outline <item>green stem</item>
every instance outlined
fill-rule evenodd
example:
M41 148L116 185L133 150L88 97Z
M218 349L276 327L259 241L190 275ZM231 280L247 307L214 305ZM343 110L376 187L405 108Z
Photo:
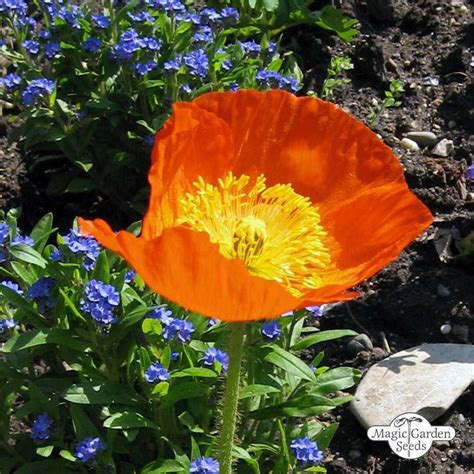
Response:
M229 325L230 329L229 352L229 367L227 375L227 384L223 398L222 421L222 429L220 439L219 462L220 460L220 474L232 474L232 454L238 414L238 406L240 379L240 374L244 343L245 323L232 323Z

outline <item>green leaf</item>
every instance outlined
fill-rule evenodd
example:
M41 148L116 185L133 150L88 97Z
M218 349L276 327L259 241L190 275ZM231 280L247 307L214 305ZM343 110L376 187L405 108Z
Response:
M176 461L172 460L165 460L161 461L158 461L148 464L142 469L140 474L148 474L169 473L184 473L185 471L184 467Z
M19 295L13 290L3 285L0 285L0 294L10 303L16 306L22 310L25 314L37 320L41 321L41 316L31 305L23 296Z
M48 213L41 218L37 223L31 232L30 236L35 242L34 248L40 253L42 252L47 242L49 237L56 229L53 229L52 225L53 223L53 217L52 213Z
M265 347L271 350L265 357L264 355L264 360L273 364L283 369L288 373L305 380L311 381L315 381L315 376L312 370L300 359L289 352L276 345L270 345Z
M64 190L64 193L87 193L91 191L96 189L97 187L94 181L88 178L83 178L79 177L73 179L69 182Z
M22 264L19 262L15 261L11 261L10 263L12 268L17 275L21 278L23 282L29 285L31 285L37 280L37 276L30 270L26 268L24 264Z
M70 451L66 450L61 450L59 454L62 458L67 460L69 461L76 462L77 460L76 458ZM61 463L62 465L65 463Z
M35 249L23 244L14 244L16 245L11 245L9 250L11 255L17 259L22 261L36 265L42 268L46 268L47 261Z
M316 378L316 387L310 391L311 393L318 394L328 394L339 390L343 390L351 387L358 383L362 375L360 371L349 367L337 367L339 368L331 369Z
M96 261L92 275L92 279L99 280L107 284L111 283L110 282L110 270L106 253L105 251L101 251Z
M83 352L89 349L89 344L85 341L76 336L72 335L71 331L53 328L53 329L32 330L12 337L4 344L3 352L7 353L11 353L28 349L48 344L54 344L78 351Z
M89 436L98 436L100 435L99 431L83 409L79 405L73 404L69 404L69 408L71 415L72 420L75 434L77 439L83 439Z
M196 377L214 378L217 377L217 373L212 370L204 368L196 367L190 367L180 371L174 372L171 376L171 378Z
M142 330L145 335L145 336L152 335L160 336L162 333L162 326L160 321L156 319L150 318L145 318L143 321L142 326Z
M129 429L146 428L156 429L159 430L159 426L139 413L135 412L128 412L127 411L120 413L116 413L112 415L103 422L103 427L111 429L121 429L125 430Z
M327 341L341 338L344 337L355 336L359 334L351 330L344 329L342 330L334 330L322 331L304 338L294 345L291 349L295 351L298 351L306 349L316 344Z
M64 461L58 460L44 460L42 461L33 462L25 464L15 471L15 474L37 474L42 472L46 472L49 474L66 474L70 473L77 472L75 469L71 470L65 465ZM65 451L61 451L60 455L66 459L76 462L76 458L69 453L70 457L67 458L61 454Z
M321 27L328 30L335 31L342 40L348 43L352 41L357 32L353 27L359 22L354 19L350 19L344 16L342 12L330 5L326 5L317 15L316 24Z
M39 447L36 449L36 453L40 456L47 458L48 457L52 454L54 447L53 445L48 445L50 446L43 446Z
M184 382L176 385L172 385L168 393L163 397L161 401L161 405L163 408L167 408L179 401L208 395L209 388L208 385L200 382Z
M256 384L252 384L254 385L249 385L243 388L240 392L239 398L242 399L258 396L262 396L271 393L278 393L282 391L275 387L268 385Z
M339 426L338 423L333 423L328 427L321 431L316 437L316 441L318 445L318 449L322 451L325 451L328 447L337 430L338 426Z
M105 405L113 403L118 403L126 405L133 405L138 403L139 399L134 391L120 384L105 383L101 384L94 384L87 382L80 384L75 384L68 388L62 393L62 397L69 402L80 404L97 405Z

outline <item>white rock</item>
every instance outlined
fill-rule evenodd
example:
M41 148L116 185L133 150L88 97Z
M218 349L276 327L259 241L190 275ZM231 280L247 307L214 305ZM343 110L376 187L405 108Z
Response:
M450 333L452 329L451 325L447 323L442 325L441 324L440 330L441 334L446 335Z
M423 147L429 147L435 145L437 141L437 136L433 132L427 131L414 131L406 133L406 137L409 139L415 141L419 145Z
M407 150L415 152L420 150L419 145L414 141L408 138L404 138L400 141L400 145Z
M356 391L355 400L350 404L354 414L365 428L375 425L389 425L394 418L403 413L419 413L430 421L434 420L447 411L450 407L474 380L474 346L466 344L424 344L392 355L372 366L362 380Z
M443 139L435 145L431 153L436 156L443 157L447 157L453 151L454 147L453 140Z

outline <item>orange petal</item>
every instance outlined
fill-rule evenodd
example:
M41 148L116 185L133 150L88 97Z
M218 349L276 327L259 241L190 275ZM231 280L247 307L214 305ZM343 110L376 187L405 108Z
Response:
M250 274L242 261L236 259L230 260L221 255L217 245L210 243L207 234L195 232L184 228L165 229L159 237L149 240L138 238L127 232L122 231L116 234L102 220L88 221L80 219L81 231L94 236L101 244L125 258L143 279L151 289L168 299L194 312L227 321L244 321L276 317L295 308L304 305L276 282L263 279Z
M149 180L151 188L149 207L144 219L142 228L143 236L150 239L159 235L164 227L173 227L175 223L177 204L182 194L191 190L193 182L201 175L209 183L216 182L218 178L224 175L233 156L233 146L232 137L227 125L216 116L190 103L177 103L174 107L173 115L156 137L152 155L152 165L149 175Z

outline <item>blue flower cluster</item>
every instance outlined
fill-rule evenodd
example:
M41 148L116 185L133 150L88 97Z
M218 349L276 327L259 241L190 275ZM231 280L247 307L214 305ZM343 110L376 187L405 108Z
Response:
M34 241L31 237L27 236L23 236L19 234L17 234L12 240L11 245L15 245L22 244L31 247L33 247L35 242Z
M35 79L30 82L23 92L22 95L23 102L27 105L31 105L35 103L39 98L44 98L50 96L54 90L55 84L51 80L45 79Z
M32 423L30 436L33 440L37 441L41 441L49 439L50 435L49 431L53 423L52 419L50 419L47 413L44 413L39 415Z
M98 437L94 437L90 436L79 442L76 446L74 455L77 459L83 463L89 463L94 460L97 455L102 451L107 450L107 445Z
M154 52L159 51L162 45L162 42L152 37L141 37L134 28L125 31L121 34L119 42L113 47L111 53L113 58L118 60L125 61L131 60L136 52L146 50Z
M16 14L19 15L25 15L28 8L27 3L23 0L0 0L0 12L12 16Z
M89 52L93 54L97 53L100 49L102 45L102 41L97 37L93 36L89 36L82 44L83 48L86 52Z
M8 254L7 247L6 247L9 241L10 235L10 229L8 224L4 223L0 223L0 263L5 261L7 258Z
M55 287L56 283L54 279L49 277L40 277L30 288L28 291L28 296L32 299L38 303L38 308L41 312L45 310L50 309L54 307L54 298L51 297L51 290Z
M173 317L173 313L165 307L163 306L152 310L147 316L149 318L157 319L161 322L163 330L162 334L164 339L171 340L176 337L177 340L181 343L189 342L192 334L195 330L193 325L191 322Z
M145 378L146 382L151 384L165 381L169 379L170 375L168 371L158 362L154 362L148 367L145 372Z
M281 333L281 327L277 321L276 320L272 320L270 321L262 324L261 329L262 334L264 338L270 341L274 341L274 340L278 339Z
M13 329L18 324L16 320L12 319L1 319L0 322L0 333L10 329Z
M299 89L299 85L296 79L292 77L281 76L278 72L266 69L262 69L257 72L256 77L257 82L261 88L274 88L290 90L290 91L295 92Z
M114 324L118 320L113 313L114 309L120 304L120 296L113 286L97 280L92 280L87 283L84 294L85 294L85 299L81 301L80 305L82 311L89 315L98 323L102 325Z
M203 364L207 366L213 366L216 362L220 363L224 372L227 372L229 363L229 357L227 353L221 350L213 347L207 349L204 355L203 360Z
M97 241L93 237L87 236L82 236L77 230L73 229L67 235L62 238L65 244L72 253L80 255L84 255L84 260L83 265L86 270L93 270L95 263L100 251L100 247Z
M21 296L24 294L22 289L20 288L18 284L10 281L4 280L0 282L0 285L4 286L8 288L16 293L20 296Z
M10 73L0 79L0 86L2 86L7 92L11 92L13 91L20 86L21 82L21 79L19 75L15 73Z
M200 457L202 458L193 459L191 463L189 472L192 474L219 474L219 462L211 457Z
M323 305L317 306L309 306L304 309L312 316L316 318L322 317L324 313L324 307Z
M297 460L302 464L317 464L321 462L323 458L323 451L318 450L318 446L315 441L311 441L307 436L303 438L299 438L291 441L290 447L292 450Z

